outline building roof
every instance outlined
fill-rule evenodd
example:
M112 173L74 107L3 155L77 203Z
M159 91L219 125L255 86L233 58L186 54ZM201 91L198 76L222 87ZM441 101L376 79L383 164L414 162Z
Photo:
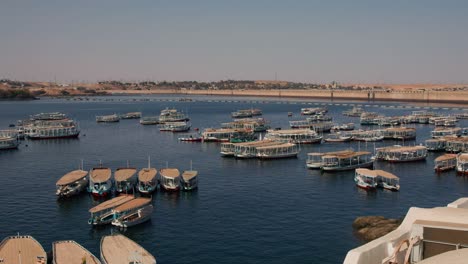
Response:
M117 235L104 236L101 240L101 254L102 258L106 263L119 264L128 264L131 257L136 255L137 252L138 259L141 260L141 263L150 264L156 264L156 259L149 252L139 245L125 236L119 234Z
M84 259L86 260L86 264L101 264L101 262L91 253L76 242L71 240L69 241L54 241L52 247L54 264L82 264Z
M95 213L113 208L118 206L122 204L131 200L135 199L133 195L121 195L119 196L114 198L106 201L90 209L89 210L90 213Z
M59 179L56 183L56 185L67 185L77 181L83 178L87 175L88 175L88 172L83 170L75 170L66 174Z
M96 183L100 183L108 181L111 177L111 169L109 168L93 168L90 173L90 179L91 181Z
M0 244L0 259L4 259L3 260L5 264L16 264L37 263L37 257L44 257L45 263L47 262L47 257L46 253L43 248L33 237L29 236L12 236L4 239ZM21 258L21 262L19 261Z
M163 176L167 178L174 178L179 177L180 173L178 169L174 168L164 168L166 169L161 169L160 172L161 176Z
M116 212L122 212L130 210L135 208L139 208L148 204L151 203L151 198L143 198L139 197L141 198L136 198L122 204L118 206L113 210Z
M138 180L141 182L146 182L151 181L156 177L157 173L157 169L155 168L145 168L141 170L140 169L138 176Z
M129 179L136 174L137 170L136 168L118 168L114 173L115 180L118 181L124 181Z

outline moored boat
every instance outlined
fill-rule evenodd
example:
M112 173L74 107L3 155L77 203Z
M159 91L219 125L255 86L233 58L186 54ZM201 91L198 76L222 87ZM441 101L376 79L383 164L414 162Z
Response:
M181 182L181 186L183 191L189 191L194 190L198 188L198 171L194 171L191 167L191 169L182 173Z
M373 168L373 161L371 158L371 153L366 151L350 151L352 152L336 153L336 152L331 154L327 152L327 155L322 156L322 163L320 169L326 171L339 171L350 170L358 168Z
M376 149L376 154L375 158L379 160L387 161L392 162L407 162L414 161L425 160L427 156L427 147L423 146L404 146L396 145L394 146L384 147Z
M115 184L115 188L118 193L133 193L135 187L137 182L137 169L135 168L131 168L128 167L124 168L118 168L114 173Z
M203 131L202 136L202 140L205 142L229 142L230 140L237 139L246 139L251 142L254 138L254 132L250 130L242 129L218 129L208 128Z
M146 117L142 117L139 122L141 123L139 124L146 125L156 125L160 123L159 121L159 117L157 116L148 116Z
M437 127L432 131L431 132L431 137L433 138L452 137L457 137L461 136L462 129L458 127L456 128L449 128L441 127Z
M180 173L178 169L174 168L165 168L160 170L160 186L163 190L170 191L178 191L180 188Z
M364 112L363 108L355 106L350 110L347 110L342 112L343 115L351 117L360 117L363 112L364 114Z
M262 159L273 159L288 158L297 157L299 150L297 145L292 143L278 143L278 144L267 146L258 147L256 148L257 154L256 152L256 157Z
M457 155L455 154L445 154L436 158L434 161L435 164L434 169L437 172L441 172L453 169L456 167L457 163Z
M395 175L391 173L387 172L383 170L372 170L364 168L359 168L361 169L356 169L355 174L355 181L358 187L369 190L376 189L374 188L378 187L393 191L399 191L400 187L399 182L399 178Z
M225 156L229 156L231 154L237 158L241 158L244 159L249 158L253 158L257 157L258 151L256 150L260 147L272 146L280 144L280 142L268 139L263 140L240 143L235 143L231 145L226 144L221 146L221 155Z
M144 222L149 220L153 211L153 207L151 203L152 198L143 198L139 197L141 198L136 198L121 205L113 209L112 211L114 214L114 219L111 224L118 227L125 228L130 227Z
M159 116L159 123L172 122L179 122L188 121L190 120L188 116L182 112L177 111L179 110L166 108L162 110Z
M160 128L160 131L181 132L184 132L189 131L191 127L190 123L186 122L166 122L162 124L161 123L159 130Z
M333 133L328 136L328 137L323 140L326 142L348 142L352 140L353 139L352 136L351 136L347 134L335 133Z
M354 180L357 186L360 188L367 190L375 190L377 186L376 176L378 176L373 173L373 171L366 169L356 169L355 171L355 175Z
M326 155L330 155L343 154L353 153L353 150L351 149L347 149L345 150L330 152L321 152L323 153L318 152L308 153L307 156L306 167L310 169L320 169L322 166L322 157Z
M132 195L121 195L101 203L94 207L89 209L90 217L87 224L94 225L99 225L110 224L114 218L114 215L112 211L114 208L132 200L136 198Z
M148 167L143 169L139 171L138 176L138 191L142 194L147 195L153 193L157 188L158 183L157 174L157 170L156 168L152 168L150 164L150 159L148 159Z
M102 167L98 167L96 168L92 168L90 172L89 182L89 186L88 191L95 197L105 197L109 196L113 186L113 183L111 177L111 169L109 168Z
M25 235L19 235L15 236L6 237L0 244L0 263L11 264L47 264L47 255L40 243L31 236Z
M72 196L78 194L82 191L85 190L88 184L88 177L87 179L88 172L84 170L80 169L79 170L75 170L68 173L61 177L56 183L57 191L56 189L56 194L59 198L63 198Z
M15 149L17 149L19 145L19 142L17 138L15 137L0 137L0 150Z
M156 260L153 255L146 250L138 244L123 235L119 234L115 234L113 235L103 236L101 240L100 247L100 256L102 264L130 264L128 263L137 264L156 264Z
M458 155L457 153L456 164L456 168L457 174L466 175L468 175L468 153L459 153Z
M202 135L201 137L200 133L190 133L192 134L187 134L181 135L178 139L179 141L188 142L201 142L202 140Z
M114 114L110 115L96 116L96 122L101 123L106 123L119 122L120 120L120 116L116 114Z
M266 136L265 134L265 139L273 140L280 142L285 142L297 144L308 144L321 143L323 137L319 135L316 131L309 129L288 129L286 130L268 130Z
M142 114L141 112L128 112L130 113L123 114L119 117L122 119L137 119L141 118Z
M53 257L52 264L101 264L98 258L86 249L76 242L71 240L64 241L57 241L53 242L52 247L52 253Z

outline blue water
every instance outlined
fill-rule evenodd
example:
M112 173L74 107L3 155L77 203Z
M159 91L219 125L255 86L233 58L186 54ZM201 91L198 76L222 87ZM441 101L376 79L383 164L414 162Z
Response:
M353 172L323 173L305 168L306 152L330 151L349 147L372 150L374 145L353 143L301 146L301 153L297 159L266 161L223 158L219 155L219 145L215 143L178 143L176 134L159 131L156 126L142 126L135 120L125 120L112 124L96 124L95 115L141 111L146 115L157 115L164 107L174 107L189 113L194 128L219 127L220 123L230 121L230 112L244 108L257 107L263 110L265 118L271 121L271 126L287 128L289 120L299 120L300 107L315 106L305 104L319 101L305 101L262 99L234 98L235 102L223 102L227 98L209 97L197 97L191 102L179 102L175 96L154 96L145 101L140 97L107 97L84 101L53 99L24 102L0 102L0 129L34 113L56 111L64 112L79 122L82 132L79 139L69 140L24 141L18 150L0 152L0 239L18 233L32 235L50 252L53 240L75 240L99 257L99 241L103 235L119 231L111 227L91 228L87 223L88 209L97 203L86 194L64 201L57 201L55 195L55 182L64 174L77 168L82 158L86 170L102 161L104 165L115 169L128 163L139 168L146 166L149 155L155 168L165 167L166 163L181 170L188 169L191 160L200 177L199 190L192 193L157 193L153 196L155 209L151 221L121 232L143 246L154 255L160 263L341 263L348 251L363 242L353 236L352 221L359 215L382 215L388 217L403 217L410 206L425 207L443 206L461 196L468 196L468 184L464 177L456 177L454 171L437 176L433 171L433 159L440 154L430 153L426 161L402 164L377 163L375 167L392 172L401 178L401 191L397 193L382 191L367 193L354 186ZM397 107L412 107L407 104L390 103L368 104L364 109L391 115L407 114L414 110ZM336 122L358 122L358 118L347 118L340 114L351 105L335 102L327 108ZM416 141L409 141L404 144L419 144L428 138L433 127L429 125L416 125L418 136ZM437 109L442 113L461 112L450 109ZM396 141L386 141L375 146L396 144ZM287 112L294 112L293 118L287 118ZM468 126L467 120L458 124L463 127ZM158 101L162 99L176 99L172 101Z

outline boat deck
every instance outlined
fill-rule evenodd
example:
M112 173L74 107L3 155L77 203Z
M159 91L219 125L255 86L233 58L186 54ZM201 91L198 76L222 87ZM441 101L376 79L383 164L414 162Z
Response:
M140 262L139 263L151 264L155 264L156 260L149 252L139 245L133 241L122 235L112 235L103 237L101 241L101 255L102 260L109 264L128 264L133 258L137 258Z
M113 208L135 199L133 195L123 195L119 196L104 202L90 209L89 210L90 213L95 213Z
M8 237L3 240L0 245L0 259L2 259L4 264L32 264L47 263L47 258L46 253L43 248L33 237L29 236L11 236L13 237ZM38 262L38 257L43 257L44 262Z
M135 168L118 168L115 172L114 174L116 182L117 181L124 181L129 179L135 175L137 171L137 169Z
M67 185L77 181L85 177L88 173L87 171L81 170L75 170L66 174L57 181L56 185L58 186Z
M82 264L85 259L85 264L101 264L101 262L91 253L80 245L74 241L57 241L53 243L53 264Z

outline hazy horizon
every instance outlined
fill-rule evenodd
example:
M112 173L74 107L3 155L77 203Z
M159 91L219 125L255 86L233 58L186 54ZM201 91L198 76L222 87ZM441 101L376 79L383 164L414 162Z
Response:
M0 50L0 78L34 81L76 82L81 81L94 82L100 80L202 81L235 80L275 80L315 83L337 81L343 83L467 83L468 53L468 35L466 31L468 24L468 2L452 0L446 1L421 0L409 1L400 0L392 1L267 1L140 1L136 2L118 1L21 1L7 0L0 3L0 32L2 39Z

